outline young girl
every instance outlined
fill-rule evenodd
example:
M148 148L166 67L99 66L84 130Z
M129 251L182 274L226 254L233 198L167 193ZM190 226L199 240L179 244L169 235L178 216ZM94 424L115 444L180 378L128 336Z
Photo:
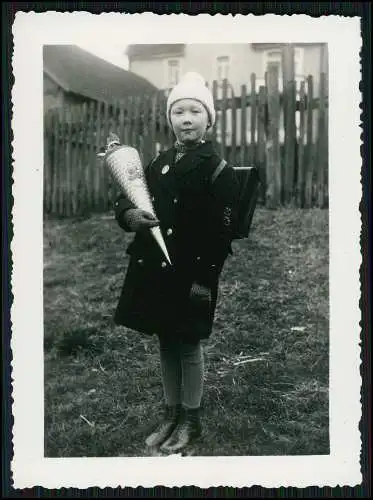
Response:
M212 177L221 161L210 142L205 140L206 131L216 123L213 98L200 75L189 72L170 93L167 103L167 118L176 138L174 146L157 157L146 169L146 177L158 219L133 206L123 195L115 201L115 218L122 229L137 234L127 250L130 260L122 291L115 314L115 323L149 335L155 334L159 337L161 370L165 402L165 414L158 427L145 441L149 447L159 446L164 453L175 453L180 451L201 434L200 410L204 379L204 364L201 341L210 337L217 299L219 278L225 261L231 250L231 243L237 215L238 186L233 169L226 164L213 183ZM171 260L170 266L149 231L155 224L160 226Z

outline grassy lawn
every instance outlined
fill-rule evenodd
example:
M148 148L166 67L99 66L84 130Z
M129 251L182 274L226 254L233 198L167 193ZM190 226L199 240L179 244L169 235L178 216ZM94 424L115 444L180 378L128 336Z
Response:
M204 345L206 376L202 418L204 433L194 450L194 454L208 456L329 454L328 412L329 330L328 250L328 212L315 209L270 211L259 207L255 215L250 239L234 242L234 255L227 260L222 277L214 333ZM145 456L144 439L156 421L162 406L162 394L156 338L147 338L133 331L114 326L112 318L128 262L125 249L131 235L126 235L110 216L95 215L88 219L46 220L44 226L45 390L45 455L49 457Z

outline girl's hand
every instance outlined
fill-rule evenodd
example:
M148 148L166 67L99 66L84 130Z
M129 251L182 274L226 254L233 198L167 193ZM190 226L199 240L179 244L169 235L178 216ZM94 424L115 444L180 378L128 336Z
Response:
M134 232L144 231L151 228L159 225L159 220L148 212L141 209L128 209L124 215L125 221L129 229Z

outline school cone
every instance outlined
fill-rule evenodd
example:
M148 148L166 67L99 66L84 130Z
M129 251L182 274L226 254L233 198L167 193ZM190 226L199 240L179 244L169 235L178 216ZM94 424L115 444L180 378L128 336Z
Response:
M107 146L107 150L104 156L104 163L125 196L137 207L150 213L156 217L155 212L147 185L144 171L138 151L133 147L121 145L118 138L112 133L111 141L109 135ZM149 229L171 266L171 261L159 225Z

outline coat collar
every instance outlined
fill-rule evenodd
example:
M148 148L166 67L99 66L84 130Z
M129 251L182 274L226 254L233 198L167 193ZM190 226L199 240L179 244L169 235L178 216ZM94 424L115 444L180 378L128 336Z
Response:
M165 165L168 165L176 179L179 179L186 175L200 166L204 162L216 156L216 152L215 152L211 141L207 141L197 147L186 152L184 156L175 164L176 149L174 146L164 153L164 155L161 155L157 164L156 169L158 176L163 177L162 170Z

